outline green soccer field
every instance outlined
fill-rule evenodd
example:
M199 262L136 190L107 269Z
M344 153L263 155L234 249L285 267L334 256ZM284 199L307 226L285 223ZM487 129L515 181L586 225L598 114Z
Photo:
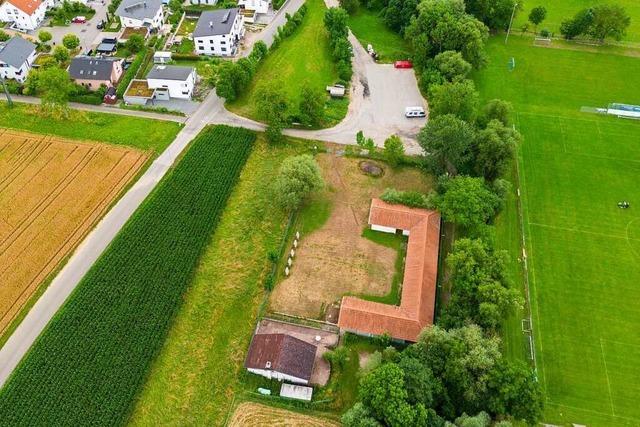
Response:
M523 24L527 22L530 11L533 7L540 6L544 6L547 10L547 18L538 26L538 30L546 28L553 32L560 38L559 28L560 29L561 22L572 17L581 9L600 4L616 4L624 7L631 19L631 23L627 31L627 35L624 40L631 42L640 42L640 2L637 0L617 0L613 1L605 0L530 0L525 2L523 10L518 14L517 18L514 22L514 30L519 30ZM531 23L528 30L533 32L534 28Z
M640 122L579 112L582 106L599 107L613 101L640 104L640 86L634 78L638 65L638 58L534 47L531 40L514 37L506 47L503 39L492 38L488 47L490 65L475 77L484 99L499 97L513 102L516 111L515 122L525 140L519 150L520 181L527 246L538 373L546 392L546 422L583 424L600 426L639 425L640 407L636 402L640 392L640 199ZM625 210L618 208L617 202L627 200L632 206ZM509 72L507 65L511 57L515 58L516 68ZM511 250L513 260L520 255L519 250ZM515 226L512 221L502 221L507 226Z

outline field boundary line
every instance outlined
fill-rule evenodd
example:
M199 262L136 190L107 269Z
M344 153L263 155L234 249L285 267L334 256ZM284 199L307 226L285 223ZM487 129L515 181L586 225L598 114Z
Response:
M612 415L615 416L615 412L612 395L610 381L606 359L601 336L599 339L600 348L603 362L605 370L605 374L607 382L607 385L609 397L609 401L611 408Z
M586 408L563 404L559 403L549 400L547 400L546 404L549 405L567 408L590 413L606 417L611 417L618 418L636 423L637 424L640 420L635 418L627 417L618 415L614 415Z
M534 325L532 303L536 292L535 281L535 272L532 259L531 269L529 269L528 257L526 252L529 248L527 246L527 235L525 228L529 229L527 234L532 235L529 227L528 214L525 210L523 198L527 198L527 191L524 165L522 165L522 172L520 165L520 151L518 146L516 146L516 156L515 161L516 175L518 182L518 188L517 207L520 224L521 238L521 247L523 259L523 276L526 294L527 313L529 318L531 332L530 335L530 350L533 360L534 371L538 380L538 369L537 354L535 345L537 340L540 347L540 352L542 377L545 389L547 382L544 368L542 342L541 338L538 340L536 336L536 329ZM536 325L540 318L539 308L536 301ZM516 120L520 128L520 122L519 113L516 111ZM530 285L529 278L529 271L531 271L532 281ZM530 253L533 254L532 246ZM525 222L525 215L526 214L527 219Z
M611 235L603 233L593 232L595 231L582 230L574 228L563 227L534 222L529 222L529 225L537 226L537 227L553 229L572 232L588 234L604 237L629 241L636 241L640 242L640 239L636 238L631 238L627 236L621 236Z

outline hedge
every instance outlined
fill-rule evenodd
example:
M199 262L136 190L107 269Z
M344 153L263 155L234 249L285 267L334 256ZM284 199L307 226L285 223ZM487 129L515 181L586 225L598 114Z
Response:
M137 54L133 62L132 62L119 83L116 92L117 98L122 98L129 84L134 78L143 62L145 58L146 50L143 50Z

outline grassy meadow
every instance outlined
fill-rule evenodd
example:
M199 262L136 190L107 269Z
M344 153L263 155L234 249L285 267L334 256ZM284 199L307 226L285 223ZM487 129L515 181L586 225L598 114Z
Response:
M503 38L493 38L488 44L489 66L474 76L484 100L498 97L511 101L515 108L515 125L525 137L518 158L531 291L538 375L546 393L545 422L586 424L597 426L640 424L640 411L635 398L640 395L640 302L640 216L636 211L640 198L637 180L640 170L640 122L580 112L581 106L600 107L612 102L640 103L640 86L630 77L637 69L637 58L607 54L534 47L530 38L513 37L505 47ZM517 242L517 213L509 210L498 221L498 245L510 250L513 261L522 256ZM514 318L507 326L507 353L516 358L522 340ZM616 206L620 200L629 201L631 208L623 211ZM509 71L507 65L511 56L517 61L515 70Z
M73 139L90 140L114 144L130 146L144 150L152 150L157 154L161 153L173 140L182 126L175 122L103 113L87 112L72 110L68 119L60 119L41 115L38 111L36 106L14 103L14 108L9 108L6 102L0 102L0 126L39 133L45 133Z
M356 13L349 17L349 27L365 49L368 44L372 44L373 48L380 56L380 62L391 62L398 60L409 59L412 53L410 43L397 33L387 27L380 16L380 10L370 10L361 5Z
M296 115L301 97L301 89L306 84L325 90L325 87L338 81L338 75L331 54L328 34L325 30L323 20L326 9L323 0L306 0L307 11L301 24L292 35L284 39L276 49L270 52L258 68L256 74L249 87L236 101L226 104L227 108L240 115L257 120L261 120L256 107L256 89L263 85L275 82L283 87L290 102L292 114ZM325 116L325 124L329 127L338 123L346 115L348 104L347 99L337 100L332 100L327 97Z
M524 8L519 13L514 23L514 29L519 30L528 20L528 16L532 8L539 6L544 6L547 10L547 18L538 26L538 30L546 28L560 36L560 26L563 21L573 17L576 13L582 9L600 4L608 4L613 3L624 7L631 18L631 24L628 29L625 41L638 43L640 40L640 3L636 0L617 0L613 1L603 0L534 0L524 2ZM534 28L531 23L528 30L533 32Z

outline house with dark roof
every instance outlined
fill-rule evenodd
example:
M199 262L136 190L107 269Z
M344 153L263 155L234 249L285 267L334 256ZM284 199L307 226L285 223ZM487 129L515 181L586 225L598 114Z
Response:
M401 232L408 237L407 249L402 286L401 302L398 306L369 301L350 296L343 297L339 314L338 325L342 331L368 336L390 335L394 339L400 341L416 342L422 329L433 324L436 294L440 237L440 214L435 211L408 207L401 205L389 204L379 199L372 199L368 224L373 230L390 233Z
M271 379L299 384L308 384L312 375L317 347L311 344L289 335L281 333L257 334L253 336L245 363L245 368L250 372Z
M147 27L150 29L159 29L164 23L164 16L162 0L123 0L118 7L115 13L120 19L121 25L126 28L129 27Z
M238 45L245 33L243 15L240 13L238 8L207 11L203 12L198 20L196 27L193 33L193 38L195 46L195 53L199 55L218 56L232 56L236 54L238 50Z
M120 79L123 73L123 59L110 57L100 57L78 56L73 58L68 69L69 75L76 83L86 87L91 90L96 90L103 85L108 87L116 85Z
M14 79L22 84L25 81L31 68L36 56L36 45L18 36L14 36L5 43L0 43L0 74L6 79Z
M46 1L38 0L5 0L0 6L0 21L12 23L12 28L25 32L35 30L44 20L47 7Z
M158 64L153 66L147 77L148 87L151 89L166 89L170 98L191 99L195 86L197 77L195 67L190 67Z

